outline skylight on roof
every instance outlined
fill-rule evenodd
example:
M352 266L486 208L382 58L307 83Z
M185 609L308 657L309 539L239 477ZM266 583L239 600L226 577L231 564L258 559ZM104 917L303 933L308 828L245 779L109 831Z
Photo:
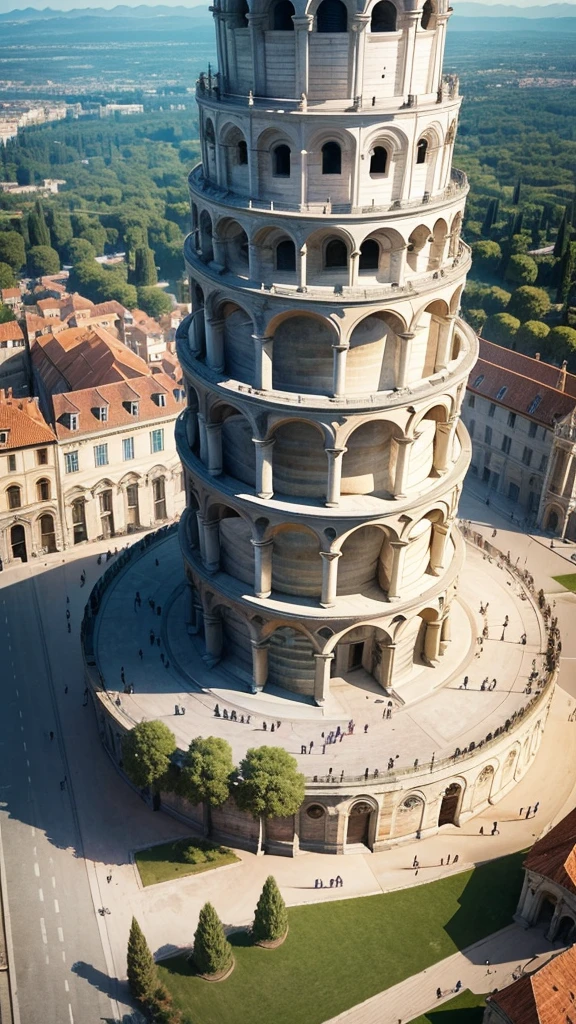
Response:
M501 387L496 395L496 399L499 400L503 399L503 398L507 391L507 386L502 386L504 387Z
M536 395L535 397L529 405L527 410L529 414L533 414L537 409L542 399L542 395Z
M479 387L482 382L483 382L484 378L484 374L480 374L474 381L472 386L475 387Z

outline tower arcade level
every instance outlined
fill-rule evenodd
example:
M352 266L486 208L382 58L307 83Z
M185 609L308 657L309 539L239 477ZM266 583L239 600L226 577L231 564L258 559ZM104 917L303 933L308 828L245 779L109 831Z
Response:
M220 665L244 688L279 687L321 704L328 698L331 680L362 671L401 701L403 684L426 666L437 666L450 639L450 611L465 553L453 521L470 456L470 442L459 415L468 375L478 353L475 335L457 314L471 256L459 235L468 181L451 165L460 102L457 79L441 74L448 9L443 0L426 0L424 7L381 0L358 9L340 0L294 5L288 0L251 4L230 0L215 8L219 74L202 75L197 86L203 162L191 172L192 231L184 244L194 309L177 347L189 398L176 430L186 480L187 504L180 533L189 587L189 629L203 636L207 663Z

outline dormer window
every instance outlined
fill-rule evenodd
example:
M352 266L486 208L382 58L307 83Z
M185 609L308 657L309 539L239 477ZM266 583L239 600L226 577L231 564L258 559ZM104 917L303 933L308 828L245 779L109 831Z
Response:
M166 406L166 395L163 393L159 393L156 396L155 395L158 407L163 408L167 407Z
M99 408L99 418L101 422L108 422L108 406L103 406Z
M8 432L7 430L3 430L1 431L0 432L0 445L6 445L8 441Z
M502 386L499 390L496 396L496 399L499 400L503 399L507 391L507 386Z
M479 374L475 379L472 386L476 388L480 386L484 379L484 374Z
M68 418L68 426L71 431L75 431L79 429L79 413L69 413Z
M139 415L139 402L137 401L127 402L128 410L129 414L135 417Z

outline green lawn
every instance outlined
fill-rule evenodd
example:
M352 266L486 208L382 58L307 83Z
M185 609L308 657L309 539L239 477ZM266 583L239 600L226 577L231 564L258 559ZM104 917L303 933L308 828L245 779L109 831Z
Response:
M137 852L135 858L142 883L145 887L153 884L210 870L223 865L238 862L239 858L230 850L204 840L189 837L170 843L159 844ZM196 863L186 860L184 854L190 849Z
M485 996L473 994L470 990L466 990L451 1000L429 1011L425 1014L413 1020L410 1024L481 1024L485 1007Z
M552 578L558 582L568 590L572 592L576 593L576 573L561 575Z
M184 956L164 960L159 970L180 1009L187 1011L195 1024L319 1024L508 924L515 910L521 885L523 853L518 853L433 883L393 893L289 909L290 932L285 943L275 951L250 946L245 932L231 936L237 966L229 979L219 984L210 984L195 976Z

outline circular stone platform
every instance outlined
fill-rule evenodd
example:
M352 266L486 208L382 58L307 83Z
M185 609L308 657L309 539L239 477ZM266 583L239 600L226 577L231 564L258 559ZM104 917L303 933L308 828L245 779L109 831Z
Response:
M282 745L295 757L307 780L307 797L297 816L267 822L267 848L274 852L355 850L361 844L378 851L394 841L432 833L444 824L460 824L505 794L527 771L539 747L554 682L545 675L546 630L534 600L514 573L470 544L454 610L452 638L437 666L414 665L400 695L385 692L361 667L344 678L331 679L328 701L321 709L286 691L268 689L256 694L238 686L238 666L205 664L202 637L188 634L185 623L185 583L177 535L168 532L147 546L136 543L126 564L110 582L101 584L98 611L85 630L85 661L97 708L101 737L116 760L121 761L121 736L138 721L161 718L170 726L182 751L198 735L218 735L230 742L236 764L254 745ZM257 843L258 825L231 804L213 811L215 833L233 844L253 846ZM201 826L203 811L165 793L163 807ZM134 694L125 694L121 671ZM142 596L141 608L134 602L137 591ZM488 638L477 642L487 625Z

